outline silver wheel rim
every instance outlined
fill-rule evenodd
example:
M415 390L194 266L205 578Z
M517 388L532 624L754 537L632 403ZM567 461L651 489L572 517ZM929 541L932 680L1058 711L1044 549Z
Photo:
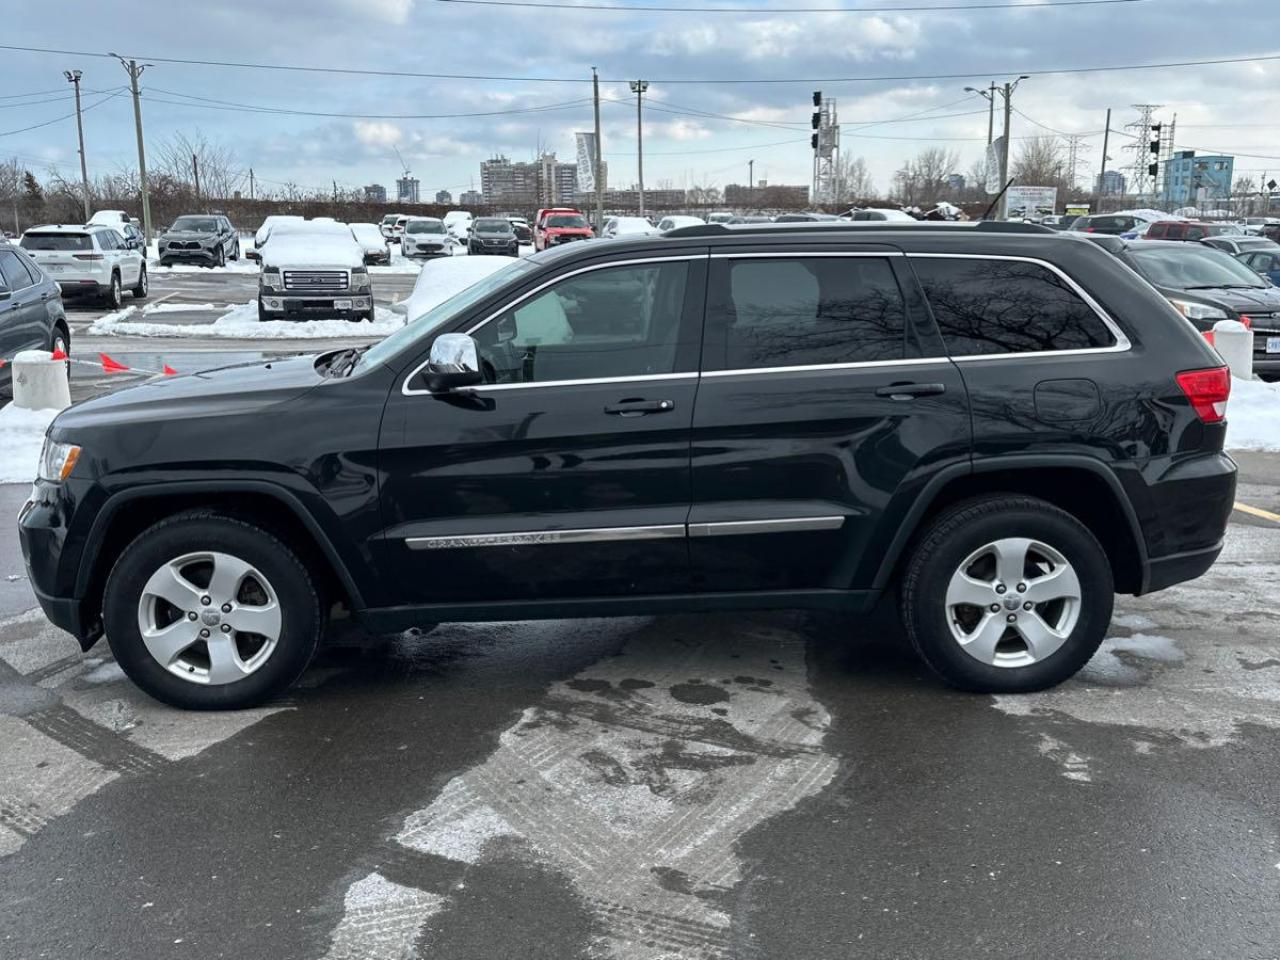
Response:
M1081 589L1078 576L1064 556L1048 544L1029 538L1003 538L977 549L960 564L949 581L945 602L947 620L953 638L968 655L985 664L997 667L1021 667L1041 662L1056 653L1071 635L1079 618L1081 607Z
M113 307L118 307L121 302L121 287L119 277L112 277L111 292L111 302Z
M65 338L61 335L56 335L53 342L54 352L60 351L66 353L67 351Z
M186 681L203 685L223 685L240 681L262 668L278 645L282 627L282 612L276 593L265 576L248 562L226 553L209 551L185 554L164 564L151 575L142 590L138 605L138 626L146 649L163 668Z
M139 284L140 289L144 295L148 292L148 275L144 267L141 272Z

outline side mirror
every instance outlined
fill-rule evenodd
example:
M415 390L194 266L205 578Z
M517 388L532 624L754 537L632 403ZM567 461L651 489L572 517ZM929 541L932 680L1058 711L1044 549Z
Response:
M479 360L477 342L468 334L448 333L437 337L432 345L427 366L423 372L428 390L434 393L480 384L483 380Z

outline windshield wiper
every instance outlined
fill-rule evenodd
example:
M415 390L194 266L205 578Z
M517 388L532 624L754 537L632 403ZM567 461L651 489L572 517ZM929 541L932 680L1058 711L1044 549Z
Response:
M354 347L338 352L329 363L326 372L328 377L335 378L342 377L348 374L366 348L360 347Z

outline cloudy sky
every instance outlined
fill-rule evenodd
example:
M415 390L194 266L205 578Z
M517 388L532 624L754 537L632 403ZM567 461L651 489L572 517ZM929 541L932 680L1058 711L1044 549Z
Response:
M635 106L626 79L650 79L645 134L647 186L744 183L752 157L757 177L777 183L809 183L809 99L816 86L838 101L845 153L863 156L881 188L901 161L932 145L956 150L964 173L985 148L987 103L963 89L1029 72L1104 65L1271 56L1270 61L1136 71L1031 76L1015 93L1014 138L1055 130L1083 134L1082 180L1097 172L1105 110L1113 107L1113 129L1135 118L1131 103L1163 103L1160 117L1178 116L1179 146L1236 152L1238 175L1280 174L1280 47L1276 0L1124 0L1087 6L1053 6L1046 0L1024 9L906 10L902 7L973 5L1004 0L559 0L561 6L678 6L676 12L537 9L445 0L257 0L253 4L58 0L42 15L26 0L9 10L0 44L77 51L51 54L0 49L0 158L16 156L35 169L75 167L75 128L63 69L84 71L86 148L92 175L136 163L131 106L121 65L93 53L117 52L153 61L143 77L145 126L149 145L183 131L223 143L265 186L392 183L401 170L392 147L398 146L426 194L478 185L478 163L496 153L529 160L541 144L571 160L574 131L591 129L590 67L602 73L604 145L612 186L629 185L635 178ZM445 75L440 78L275 70L165 62L164 58ZM1133 161L1113 135L1110 167ZM964 75L947 79L858 79L939 75ZM782 12L826 6L833 12ZM858 6L881 12L834 12Z

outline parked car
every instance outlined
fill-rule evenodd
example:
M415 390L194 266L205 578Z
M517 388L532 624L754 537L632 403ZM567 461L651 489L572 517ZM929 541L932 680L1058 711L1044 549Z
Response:
M1267 277L1273 284L1280 285L1280 244L1274 244L1268 249L1256 249L1246 250L1235 255L1238 260L1261 276Z
M916 223L920 221L901 210L889 208L867 208L865 209L852 209L847 215L847 219L854 221L887 221L907 223Z
M282 223L273 227L268 243L262 249L262 269L259 276L258 320L305 320L323 318L342 318L355 321L374 319L374 304L369 273L364 261L364 248L357 243L348 225L333 221L305 221L301 223Z
M1263 230L1267 225L1280 227L1280 218L1268 217L1248 217L1238 222L1245 232L1252 235L1258 236L1262 235Z
M778 223L792 223L836 221L840 219L838 216L817 212L794 212L781 214L775 217L773 222Z
M227 217L219 215L185 215L177 218L157 239L157 249L161 266L167 266L179 262L187 263L192 262L211 267L223 267L228 260L238 260L240 256L240 244L238 234Z
M519 242L513 227L508 219L499 217L482 217L474 220L467 242L468 253L474 255L493 254L511 256L519 256Z
M765 215L746 215L742 216L735 216L727 222L734 225L743 224L756 224L769 223L773 222L773 218Z
M465 244L474 219L473 215L466 211L450 211L443 217L443 223L448 234L461 244Z
M389 242L398 242L400 237L395 229L395 225L402 215L392 213L384 216L380 222L379 227L380 234Z
M1070 225L1069 229L1075 232L1114 235L1118 236L1149 222L1129 214L1094 214L1096 215L1081 216Z
M1236 465L1222 452L1230 378L1220 359L1147 283L1095 245L1023 224L917 224L901 229L840 225L698 228L515 259L379 343L159 380L78 403L51 423L40 477L18 520L32 587L48 616L88 648L105 632L117 662L148 694L180 707L235 708L260 703L289 686L307 666L337 605L377 634L439 621L542 618L777 606L867 611L885 595L897 597L907 637L936 674L960 688L1007 693L1046 688L1072 675L1094 655L1109 626L1115 592L1146 594L1201 575L1218 556L1235 495Z
M288 223L293 224L305 222L305 218L298 215L270 215L265 218L262 224L255 234L254 241L254 249L245 253L247 259L261 261L261 250L269 239L273 230L279 225Z
M1244 236L1243 232L1236 224L1178 220L1176 221L1158 221L1150 224L1144 234L1144 239L1157 240L1198 241L1208 237L1229 236Z
M1238 319L1248 322L1254 334L1253 370L1263 379L1280 379L1280 289L1229 254L1200 244L1145 240L1137 242L1113 241L1115 255L1152 284L1199 332L1211 331L1215 322L1224 319Z
M411 215L399 215L396 219L392 229L393 236L392 237L393 242L398 242L402 240L405 227L410 220L415 218Z
M707 222L703 219L695 216L673 215L662 218L657 225L657 231L662 232L683 227L702 225Z
M654 236L660 232L648 219L641 217L621 216L609 218L601 232L601 238L613 238L625 236Z
M22 248L0 241L0 357L9 362L19 352L33 349L70 351L71 337L59 286ZM13 365L7 362L0 366L0 393L11 394Z
M727 211L718 211L707 214L706 221L709 223L729 223L735 219L735 214Z
M1205 245L1235 255L1250 251L1280 250L1280 243L1260 236L1244 235L1242 236L1212 236L1204 238L1200 242Z
M527 220L522 217L508 217L519 244L524 245L533 245L533 232Z
M541 250L571 242L594 238L595 234L588 222L581 212L570 208L544 208L537 211L533 228L535 250Z
M94 296L111 310L120 309L126 288L139 300L147 296L149 284L145 257L135 244L130 244L115 227L101 224L83 226L61 225L43 225L24 232L20 245L50 278L58 284L64 296Z
M379 225L371 223L354 223L349 225L352 234L363 251L365 265L383 264L390 264L390 246Z
M405 257L420 258L451 255L456 244L442 220L436 218L420 217L410 217L404 225L402 235L402 252Z

